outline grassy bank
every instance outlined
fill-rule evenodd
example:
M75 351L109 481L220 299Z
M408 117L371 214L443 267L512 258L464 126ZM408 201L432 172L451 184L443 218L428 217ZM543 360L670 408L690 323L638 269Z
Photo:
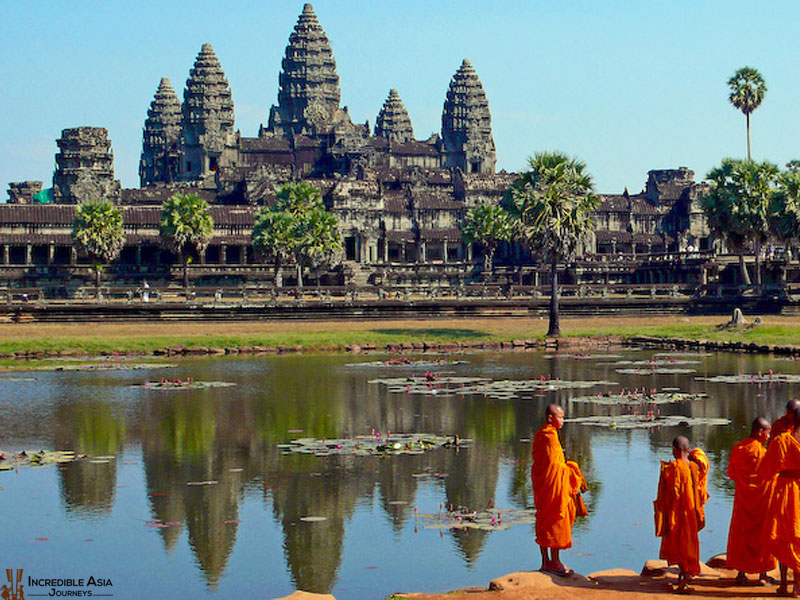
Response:
M66 324L0 324L0 353L76 350L92 354L107 352L148 352L174 345L215 347L278 346L300 347L309 351L342 350L349 344L374 344L379 347L394 343L426 341L444 343L472 340L505 341L516 339L543 339L548 321L537 318L485 318L481 319L441 319L413 321L379 320L347 320L316 322L243 322L229 323L189 322ZM661 337L755 342L761 344L800 345L800 318L763 316L764 323L752 329L725 330L718 327L727 320L723 317L700 317L670 316L658 318L648 317L562 319L562 336L569 337L651 335Z

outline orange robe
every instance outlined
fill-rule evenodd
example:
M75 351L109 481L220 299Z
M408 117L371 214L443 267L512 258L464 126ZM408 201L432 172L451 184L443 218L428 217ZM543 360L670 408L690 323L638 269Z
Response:
M793 434L783 434L773 440L769 446L759 468L759 476L764 483L773 482L774 487L767 511L762 540L765 553L774 557L782 564L796 571L800 571L800 444Z
M735 444L732 450L728 466L728 476L735 482L735 491L732 516L729 531L727 550L727 567L748 573L763 573L775 568L775 560L764 554L761 536L766 514L765 509L771 495L771 485L762 483L758 476L758 470L766 451L763 445L756 439L749 437Z
M577 515L586 516L585 507L580 499L580 491L586 488L586 482L577 464L573 461L566 461L556 428L550 424L545 424L534 436L532 453L533 463L531 471L536 512L535 528L537 544L545 548L564 549L572 547L571 528Z
M770 442L776 438L783 433L793 431L793 423L791 418L786 415L783 415L775 421L773 425L772 425Z
M681 570L693 576L700 572L699 556L700 552L698 532L705 526L704 506L709 497L707 491L707 477L709 465L706 455L702 450L696 449L691 452L689 461L675 460L669 463L662 461L657 498L654 504L656 528L656 535L662 538L659 557L667 561L669 565L678 564Z

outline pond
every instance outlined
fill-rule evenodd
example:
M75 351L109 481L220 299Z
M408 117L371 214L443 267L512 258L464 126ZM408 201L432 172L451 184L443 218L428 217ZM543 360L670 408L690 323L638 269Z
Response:
M743 354L676 354L620 349L590 356L528 352L491 352L414 356L401 360L384 355L283 355L186 359L156 368L124 369L124 361L93 369L34 370L0 375L0 443L8 458L22 449L75 451L88 457L56 465L0 471L1 552L6 568L22 568L26 578L110 579L112 586L86 588L118 598L156 597L275 598L299 589L332 593L340 600L384 597L398 591L440 591L487 584L493 577L540 566L531 523L530 439L541 424L546 404L561 402L571 420L560 433L567 457L578 460L589 482L588 517L576 523L573 548L563 553L566 564L582 573L616 567L638 570L659 552L651 515L660 459L669 460L671 439L681 433L706 450L711 461L707 526L700 536L702 559L725 550L733 490L725 475L730 447L748 434L750 421L760 414L774 420L800 388L791 375L800 375L800 362ZM459 444L426 444L407 453L404 438L398 452L376 452L365 442L355 451L349 439L404 434L459 435ZM467 513L491 508L482 528L450 528L449 506ZM50 587L25 586L26 596L49 593ZM506 519L502 527L487 526L497 516Z

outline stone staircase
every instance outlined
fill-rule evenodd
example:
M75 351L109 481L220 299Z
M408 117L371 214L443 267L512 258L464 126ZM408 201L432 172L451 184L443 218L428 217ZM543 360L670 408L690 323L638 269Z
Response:
M353 273L353 275L347 283L360 287L370 285L369 278L373 271L365 265L351 260L346 260L342 262L344 267Z

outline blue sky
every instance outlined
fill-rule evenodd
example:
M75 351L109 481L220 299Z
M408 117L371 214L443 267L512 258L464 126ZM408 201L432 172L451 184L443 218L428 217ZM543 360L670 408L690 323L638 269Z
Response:
M783 164L800 154L800 2L645 2L421 0L386 1L318 0L313 6L333 46L345 105L356 122L373 122L390 88L397 88L408 110L418 139L440 131L442 106L449 81L465 56L471 59L489 98L499 169L517 171L534 151L560 149L585 161L601 193L640 190L650 169L689 166L699 179L725 156L741 157L746 153L745 118L727 102L727 78L746 64L761 70L770 91L752 119L753 157ZM276 100L281 57L303 3L283 0L170 2L166 0L41 2L4 2L0 58L0 197L4 197L8 181L35 179L51 182L57 138L63 128L85 125L108 127L114 150L116 173L124 187L137 187L142 125L161 76L170 78L179 96L202 43L212 43L232 88L237 126L244 136L255 136Z

